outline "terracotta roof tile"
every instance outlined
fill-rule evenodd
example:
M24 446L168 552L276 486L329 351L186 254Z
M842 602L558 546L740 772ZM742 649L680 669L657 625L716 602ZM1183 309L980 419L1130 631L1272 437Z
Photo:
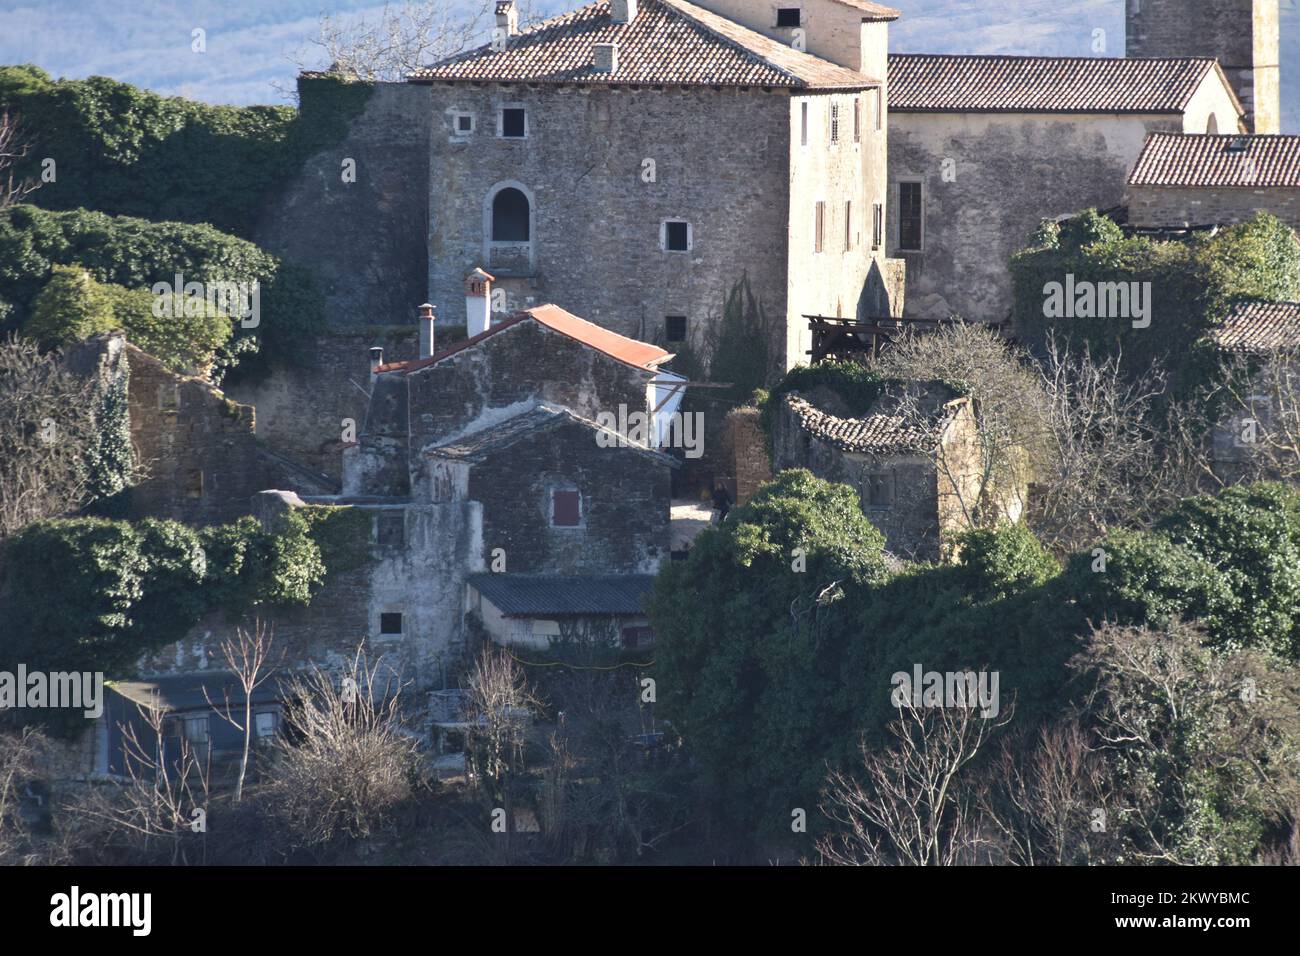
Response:
M539 23L509 40L504 50L494 51L487 45L416 71L408 78L414 81L489 81L547 83L613 83L639 85L717 85L831 89L859 89L878 85L878 81L773 40L683 0L643 0L632 23L615 23L610 17L608 0L604 0ZM615 73L595 71L592 52L596 43L618 43L618 66Z
M1157 133L1149 136L1129 178L1129 184L1136 186L1198 187L1300 187L1300 135L1216 135Z
M792 393L785 396L785 402L803 429L811 435L843 451L879 455L910 454L931 451L936 447L943 433L958 411L958 404L948 403L924 425L897 414L870 414L859 417L840 417L817 408L801 396Z
M547 304L526 310L425 359L386 364L377 369L379 373L398 371L407 373L436 364L451 356L474 346L485 339L525 321L532 320L626 364L648 371L672 358L673 354L657 346L626 337L578 317L553 304Z
M1223 350L1260 354L1276 351L1285 351L1300 348L1300 302L1286 302L1254 301L1237 305L1222 325L1211 333L1212 340Z
M904 112L950 111L1155 113L1178 112L1184 109L1206 74L1219 68L1211 58L1173 58L1147 59L912 54L889 55L889 110Z

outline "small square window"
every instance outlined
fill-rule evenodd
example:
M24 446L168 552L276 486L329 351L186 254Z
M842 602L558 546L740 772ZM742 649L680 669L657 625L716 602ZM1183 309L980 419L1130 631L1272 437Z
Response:
M503 108L501 112L501 137L506 138L524 138L526 134L526 114L524 108Z
M663 225L663 248L667 251L685 252L690 250L691 241L690 226L688 222L668 220Z
M405 545L405 517L404 512L382 512L378 515L376 529L376 544L382 548L399 548Z
M209 720L207 716L184 718L184 736L187 741L194 744L207 744L209 736Z
M158 406L160 410L178 410L180 405L179 385L172 383L164 383L159 388L157 393L158 399Z
M262 739L272 738L276 735L278 723L278 715L272 711L263 711L255 714L255 730L257 738Z
M580 525L580 497L577 491L566 490L562 491L558 490L553 492L552 517L552 524L557 527L574 527Z
M678 315L671 315L665 317L665 337L668 342L682 342L686 341L687 335L687 320L686 316Z
M801 12L800 8L778 8L776 26L787 28L799 27L801 22Z
M380 616L380 635L399 635L403 633L403 614L399 612L383 612Z
M474 118L473 114L467 113L458 113L454 115L454 126L455 132L459 135L467 135L473 133L474 129Z

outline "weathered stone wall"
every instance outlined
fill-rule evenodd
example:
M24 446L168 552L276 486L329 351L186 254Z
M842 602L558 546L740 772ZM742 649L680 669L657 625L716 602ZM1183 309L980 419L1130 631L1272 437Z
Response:
M494 548L505 550L506 572L585 573L654 573L669 554L670 490L671 465L666 457L627 447L600 447L596 441L597 432L583 422L570 421L523 438L471 468L468 487L469 498L483 502L483 560L490 563ZM552 490L577 490L581 498L579 527L552 527Z
M255 408L229 400L222 391L199 378L182 376L166 368L161 362L128 343L130 430L137 461L148 477L130 490L130 516L174 519L193 525L221 524L248 513L251 496L264 487L265 468L259 457L255 434Z
M1253 122L1254 132L1277 133L1280 127L1279 34L1279 0L1127 0L1126 55L1130 57L1210 56L1218 59Z
M769 458L767 438L761 424L761 411L754 407L741 407L730 412L726 419L725 446L731 475L735 482L735 502L737 506L747 503L762 484L773 479Z
M1235 224L1251 219L1260 211L1268 212L1286 222L1293 228L1300 229L1300 189L1292 188L1255 189L1248 187L1186 188L1129 186L1129 223L1141 227L1177 227L1186 225Z
M1123 201L1128 174L1150 131L1182 131L1182 117L990 114L933 114L892 112L890 125L888 231L890 254L906 261L906 315L939 319L955 313L971 321L999 322L1011 314L1012 292L1009 261L1043 220L1093 207L1108 208ZM921 253L898 250L899 181L920 181L923 185L923 237ZM951 160L949 177L945 178L945 160Z
M666 315L685 315L696 337L721 310L725 294L746 270L769 315L784 316L787 310L786 231L789 205L790 97L783 91L691 89L530 88L525 84L441 84L431 86L433 129L429 174L430 200L429 290L442 321L465 322L463 276L479 265L495 275L507 310L550 302L615 331L647 342L661 339ZM494 261L490 241L491 196L506 183L520 189L531 199L531 248ZM517 141L496 136L498 110L508 104L527 109L528 138ZM687 253L661 250L661 223L672 218L690 222L693 246ZM468 138L453 135L453 112L472 113L476 129ZM654 181L646 182L646 159L654 162Z
M370 373L368 351L371 346L384 347L385 361L398 361L417 357L418 343L414 306L419 302L412 299L407 309L411 317L409 332L401 327L357 330L321 330L310 349L311 363L305 366L276 367L267 376L254 380L237 380L227 387L228 395L257 409L257 436L270 447L338 480L341 476L341 454L346 419L354 421L356 437L360 435L366 415Z
M427 296L426 280L429 143L429 88L403 83L376 83L362 113L352 120L342 142L310 158L288 188L265 210L254 232L253 241L270 252L313 269L326 297L325 325L358 327L401 323ZM313 81L304 78L298 83L304 120L312 118ZM344 182L344 160L355 161L355 182ZM336 121L336 117L322 117L322 122Z

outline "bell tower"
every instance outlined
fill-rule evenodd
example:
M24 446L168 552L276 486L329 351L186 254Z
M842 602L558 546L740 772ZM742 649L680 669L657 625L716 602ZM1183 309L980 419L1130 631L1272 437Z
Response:
M1280 30L1279 0L1127 0L1126 55L1133 58L1204 56L1216 57L1246 111L1247 128L1256 133L1278 133L1280 129Z

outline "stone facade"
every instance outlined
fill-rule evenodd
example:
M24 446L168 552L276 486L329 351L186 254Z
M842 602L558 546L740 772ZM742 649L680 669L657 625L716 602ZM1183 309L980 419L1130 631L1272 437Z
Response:
M767 437L761 425L761 411L754 407L742 407L731 411L726 418L725 447L730 476L734 479L734 501L737 506L747 503L755 494L760 486L772 479Z
M1203 225L1231 225L1251 219L1260 211L1272 214L1300 231L1300 187L1253 188L1247 187L1182 187L1130 185L1128 201L1128 223L1137 228L1175 228Z
M892 112L890 121L888 231L890 255L906 262L906 314L922 318L945 318L955 313L970 321L1001 322L1011 313L1012 289L1009 261L1043 220L1094 208L1110 208L1123 202L1129 173L1150 131L1203 132L1209 113L1236 116L1229 92L1213 73L1182 115L954 113ZM919 253L899 249L899 183L922 183L922 241Z
M1126 49L1127 57L1210 56L1218 59L1247 112L1248 129L1259 134L1280 132L1280 23L1279 0L1127 0ZM1209 129L1203 127L1195 132L1232 132L1227 128Z

